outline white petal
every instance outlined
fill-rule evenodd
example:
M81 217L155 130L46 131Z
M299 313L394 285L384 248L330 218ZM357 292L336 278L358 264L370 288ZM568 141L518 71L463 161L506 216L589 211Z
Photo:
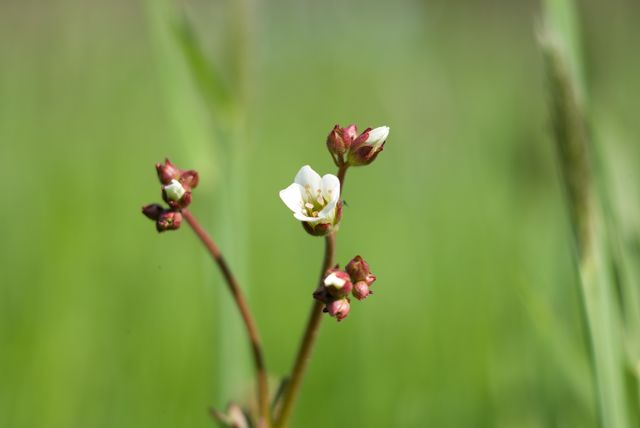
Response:
M324 283L324 285L328 287L332 286L338 289L340 289L346 284L346 280L337 276L338 275L334 272L333 272L325 278Z
M318 214L318 217L314 220L323 220L326 224L326 222L333 223L333 220L335 216L336 207L337 203L337 199L336 201L330 201L328 205L323 208Z
M310 217L305 215L300 212L296 212L295 214L294 212L294 216L297 220L305 222L310 222L314 223L318 222L319 218L314 217Z
M303 201L301 193L303 189L302 186L296 183L294 183L282 190L278 193L281 199L289 209L295 213L300 213L302 210Z
M169 199L173 201L179 201L186 192L184 188L180 182L174 179L173 179L170 184L164 186L165 193Z
M386 126L381 126L383 127L378 127L370 131L366 142L373 145L380 145L385 142L389 134L390 128Z
M309 166L305 164L299 171L295 177L294 182L306 188L309 186L309 190L314 193L318 189L320 189L321 185L321 179L320 175L316 172Z
M327 201L337 201L340 196L340 181L335 175L327 174L322 177L322 181L321 185L322 193L324 197Z

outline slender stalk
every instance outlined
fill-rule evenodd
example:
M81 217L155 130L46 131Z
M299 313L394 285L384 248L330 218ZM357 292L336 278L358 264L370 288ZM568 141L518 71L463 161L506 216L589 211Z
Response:
M297 397L302 379L309 361L321 322L323 313L322 311L324 304L314 300L308 320L304 335L298 351L297 355L288 385L284 396L282 400L282 405L278 416L274 423L274 428L285 428L293 408L294 402ZM335 235L333 233L325 237L325 252L320 274L320 282L326 271L332 266L335 246Z
M307 365L310 359L322 318L324 304L318 301L314 301L309 316L304 334L297 355L287 388L283 397L280 411L274 422L274 428L282 428L286 427L295 403ZM325 237L325 251L319 278L319 283L321 282L327 270L332 267L334 262L335 242L335 232ZM340 189L342 194L346 173L348 166L344 165L339 168L337 176L341 184Z
M342 165L341 167L340 165L337 175L338 180L339 178L340 184L340 189L341 195L343 190L347 169L348 169L348 165Z
M212 239L202 227L188 209L182 209L182 215L205 246L218 266L225 280L240 313L247 331L252 351L257 378L257 396L261 422L258 426L262 427L267 426L269 421L269 407L267 374L262 349L261 342L257 328L245 298L234 275L219 249Z

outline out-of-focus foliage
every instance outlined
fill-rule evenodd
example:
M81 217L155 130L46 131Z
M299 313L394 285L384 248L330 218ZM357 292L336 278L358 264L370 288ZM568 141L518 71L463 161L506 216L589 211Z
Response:
M335 123L391 127L391 137L374 165L349 171L344 196L348 204L338 239L338 260L344 263L359 252L369 261L378 278L372 298L354 303L349 318L340 324L325 320L292 425L303 427L594 427L597 423L594 389L574 267L569 220L562 200L548 117L543 60L536 43L537 3L506 1L253 1L240 11L235 1L177 1L219 76L208 99L190 79L180 43L159 2L4 1L0 2L0 175L3 199L0 232L0 426L9 428L208 427L207 406L220 407L249 388L243 358L229 358L229 348L248 353L243 340L229 340L221 333L240 320L220 307L231 304L219 276L189 229L159 235L139 211L142 204L161 199L152 164L168 155L179 165L198 168L203 181L194 195L193 210L224 243L244 248L229 255L231 265L240 268L265 342L267 362L275 380L289 369L308 310L322 251L322 241L306 235L276 195L306 163L322 173L335 171L323 140ZM615 215L622 227L630 275L638 278L640 246L640 108L639 5L632 1L579 3L590 114ZM228 196L229 146L220 141L246 132L243 182L235 186L243 197ZM236 64L242 65L244 126L207 105L239 84ZM234 204L245 204L243 225L227 214ZM238 134L225 128L223 119L245 130ZM233 25L236 14L246 17L242 29Z

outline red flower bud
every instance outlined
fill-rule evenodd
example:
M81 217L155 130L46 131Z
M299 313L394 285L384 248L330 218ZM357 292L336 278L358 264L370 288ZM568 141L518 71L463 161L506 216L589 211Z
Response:
M182 215L179 211L165 210L159 217L156 223L156 228L158 232L163 232L169 230L176 230L180 227L182 219Z
M358 255L351 260L346 266L345 269L349 274L353 283L363 281L369 286L376 280L376 276L371 273L369 265L362 257Z
M359 281L354 285L353 290L353 295L356 299L361 300L365 299L371 292L369 286L366 282L362 281Z
M331 296L328 293L328 292L324 286L320 286L315 290L313 294L313 298L318 301L323 303L327 303L331 300Z
M171 183L171 181L179 177L180 171L175 165L171 163L171 162L167 157L164 164L159 164L161 163L156 164L156 168L159 180L163 185L167 185Z
M356 139L357 135L357 129L356 125L352 124L342 129L343 134L343 138L351 143L352 141Z
M349 299L345 297L345 298L340 299L329 302L326 306L324 310L326 312L331 316L336 318L338 322L347 317L350 310L350 304Z
M192 194L188 187L184 186L177 180L172 180L172 182L168 185L163 186L162 191L162 198L172 209L179 210L188 207L192 200Z
M323 280L324 287L330 297L334 299L339 299L348 296L351 292L353 285L348 274L347 273L336 268L329 270Z
M327 147L337 166L341 166L346 163L345 156L349 150L350 147L357 135L357 127L353 124L343 128L336 124L327 137Z
M190 189L196 188L199 182L199 177L198 173L194 170L187 170L181 172L179 178L180 183L184 186Z
M389 133L389 128L384 126L373 129L367 128L361 135L357 137L350 147L348 155L348 164L351 166L360 166L367 165L374 161L383 148Z
M157 204L151 204L144 206L142 209L142 213L148 218L154 221L156 221L164 211L164 209L161 205Z
M178 168L167 158L164 164L155 164L159 179L163 186L162 191L163 200L169 204L171 208L178 210L187 207L191 201L191 190L197 186L199 181L198 173L194 170L182 170Z

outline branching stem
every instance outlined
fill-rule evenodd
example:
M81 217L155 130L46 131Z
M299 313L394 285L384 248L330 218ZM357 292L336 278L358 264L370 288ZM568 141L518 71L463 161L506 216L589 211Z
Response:
M205 246L218 266L237 306L243 320L250 342L257 378L257 397L261 421L259 425L261 428L269 425L269 397L267 375L261 343L258 331L256 325L244 296L237 281L230 268L216 244L191 213L188 209L182 209L182 215Z

